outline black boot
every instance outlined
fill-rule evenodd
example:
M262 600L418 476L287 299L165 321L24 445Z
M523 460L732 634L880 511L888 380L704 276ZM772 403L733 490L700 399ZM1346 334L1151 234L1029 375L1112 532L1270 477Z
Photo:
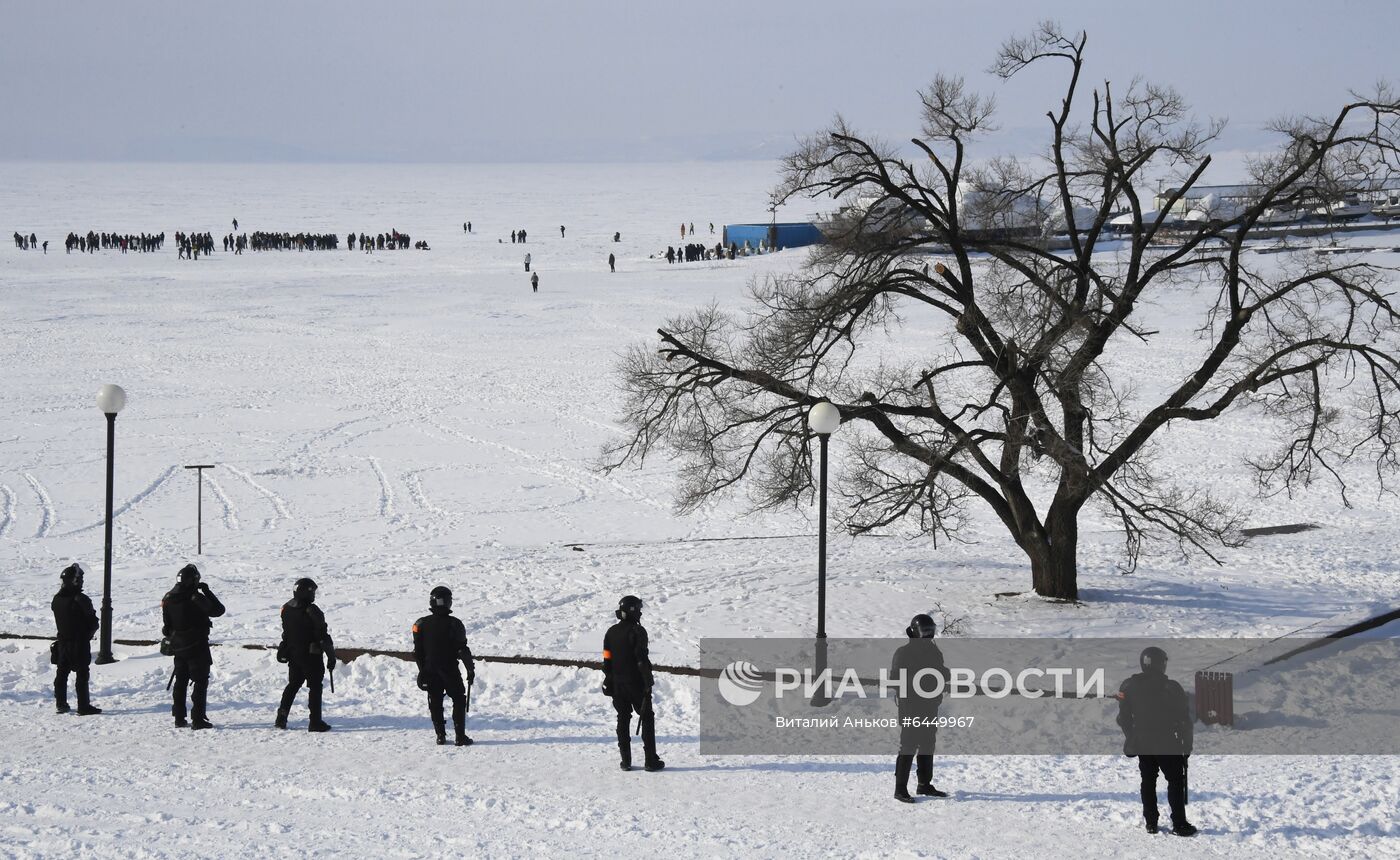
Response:
M437 745L447 745L446 735L445 724L440 722L435 722L434 726L436 741Z
M101 708L88 704L82 704L77 710L77 714L81 716L94 715L99 715L103 712Z
M203 717L197 717L192 720L191 727L194 730L210 729L214 727L210 721Z
M455 736L455 746L468 746L474 742L470 737L466 735L464 731L458 730Z
M938 798L945 798L949 796L947 792L942 791L938 789L931 783L922 783L917 786L916 790L916 794L922 796L928 796Z
M647 760L644 766L644 770L647 772L657 772L665 769L665 762L658 757L652 757Z
M71 709L67 702L61 700L56 702L56 706L55 709L57 714L65 714L70 713Z
M1157 834L1159 831L1158 823L1154 821L1147 821L1145 825L1146 832L1150 834Z
M328 732L332 730L331 726L323 721L316 721L308 723L308 732L319 733Z
M287 729L288 715L288 711L284 709L279 709L276 714L274 725L275 728L283 730Z
M1188 822L1173 825L1173 833L1178 836L1187 837L1193 836L1198 832L1196 827Z
M899 801L913 804L914 801L908 790L908 782L914 759L914 755L901 754L896 757L895 788L894 796Z

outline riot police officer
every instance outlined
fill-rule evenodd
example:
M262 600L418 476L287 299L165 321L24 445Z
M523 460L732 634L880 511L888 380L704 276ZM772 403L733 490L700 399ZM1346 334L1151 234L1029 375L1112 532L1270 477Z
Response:
M656 752L654 713L652 701L653 675L648 652L648 637L645 628L640 624L643 602L637 596L627 595L620 600L615 615L619 620L605 634L603 649L603 665L604 677L602 692L611 698L616 712L616 727L621 770L631 771L631 752L630 737L631 719L634 712L639 716L645 757L644 769L649 772L661 771L666 766Z
M201 579L200 571L192 564L187 564L179 572L176 586L162 598L163 633L174 662L174 687L172 703L172 713L176 727L190 726L194 730L213 728L206 714L208 681L212 662L209 639L213 618L225 614L224 606ZM186 696L192 683L192 710L187 723Z
M289 711L303 683L307 687L309 715L308 732L330 732L331 726L322 720L322 688L325 671L334 671L336 660L334 648L322 610L315 603L317 584L309 578L302 578L295 583L293 598L281 607L282 640L278 650L278 659L288 666L288 683L284 689L274 724L277 729L286 729Z
M1123 682L1117 695L1119 706L1117 722L1125 734L1124 755L1138 758L1141 781L1141 797L1146 828L1149 833L1157 833L1159 817L1156 788L1159 771L1166 779L1168 798L1175 836L1193 836L1198 830L1186 819L1187 767L1193 744L1193 722L1187 697L1179 683L1166 676L1167 654L1156 646L1144 649L1140 655L1140 671Z
M443 706L443 698L450 695L453 705L453 720L456 746L468 746L474 741L465 734L467 707L467 691L457 666L459 659L465 667L467 687L475 682L474 660L467 642L463 622L451 614L452 592L446 586L437 586L430 593L430 615L417 619L412 628L415 661L418 669L417 686L428 693L430 714L439 746L447 744Z
M915 802L908 790L908 780L912 766L917 759L917 795L942 798L948 794L932 784L932 755L935 749L937 732L936 721L943 696L927 697L919 694L915 675L924 670L931 670L943 676L946 685L949 674L941 651L933 641L937 631L933 620L928 614L920 614L913 617L905 632L910 641L897 649L892 662L891 678L904 678L905 685L898 698L898 708L901 725L899 753L896 760L895 799L905 803Z
M79 715L95 715L103 712L91 704L89 691L90 641L99 629L98 616L89 597L82 591L84 570L75 562L61 572L61 586L51 602L57 633L53 656L56 669L54 684L56 711L60 714L68 713L70 709L67 699L68 676L73 673Z

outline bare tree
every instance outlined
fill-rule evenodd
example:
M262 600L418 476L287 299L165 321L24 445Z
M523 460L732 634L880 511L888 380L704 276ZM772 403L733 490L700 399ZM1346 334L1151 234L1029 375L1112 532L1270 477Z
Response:
M1294 489L1323 474L1342 482L1339 465L1356 456L1374 457L1382 484L1396 461L1400 352L1387 270L1312 254L1268 261L1245 251L1266 211L1334 197L1357 184L1396 175L1400 101L1386 85L1343 106L1332 118L1289 118L1275 124L1283 145L1250 166L1258 189L1236 212L1183 227L1168 216L1198 184L1223 123L1195 121L1177 91L1143 82L1086 89L1081 79L1087 37L1045 22L1030 36L1005 42L991 70L1003 79L1052 63L1068 73L1063 98L1048 113L1049 147L1036 158L972 161L968 149L992 124L995 104L954 77L938 77L922 94L922 134L912 140L914 159L855 132L840 119L788 155L777 200L828 196L851 202L800 270L753 285L753 306L743 316L711 306L672 320L659 331L660 348L635 345L620 362L629 436L602 452L606 469L662 452L678 455L682 511L743 482L760 509L810 498L812 447L804 416L811 405L828 398L859 431L843 434L846 525L855 533L905 522L934 537L955 535L971 502L992 510L1029 559L1034 590L1048 598L1077 599L1078 519L1091 502L1122 525L1125 564L1134 565L1147 541L1164 541L1188 554L1236 544L1242 514L1199 485L1183 484L1152 456L1154 438L1174 422L1205 422L1245 405L1263 407L1282 431L1278 447L1251 461L1262 490ZM1154 337L1140 322L1140 304L1190 287L1205 315L1199 364L1171 369L1164 398L1146 401L1104 359L1111 344ZM947 335L917 367L881 362L876 341L920 311L947 318ZM1158 210L1142 200L1139 187L1164 175L1172 181Z

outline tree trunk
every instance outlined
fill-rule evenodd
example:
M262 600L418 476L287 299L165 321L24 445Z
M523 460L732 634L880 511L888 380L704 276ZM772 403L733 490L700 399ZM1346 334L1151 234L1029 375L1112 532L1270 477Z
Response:
M1023 546L1031 560L1034 592L1043 597L1066 600L1077 600L1077 515L1070 514L1049 517L1044 530L1038 538L1030 538Z

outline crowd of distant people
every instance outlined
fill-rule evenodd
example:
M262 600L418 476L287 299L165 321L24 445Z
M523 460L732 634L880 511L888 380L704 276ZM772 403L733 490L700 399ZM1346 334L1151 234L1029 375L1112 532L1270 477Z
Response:
M336 250L342 248L340 235L334 233L258 231L239 232L237 219L232 219L233 231L216 240L211 232L174 233L178 258L193 260L212 254L218 248L238 256L247 250L260 251L294 250L299 251ZM84 234L70 231L65 240L65 252L94 253L98 250L153 252L164 248L165 233L125 234L90 231ZM663 256L668 263L733 259L772 251L761 241L756 248L746 241L742 244L717 242L713 247L695 241L667 247ZM408 234L392 229L382 233L350 232L344 235L346 249L366 252L406 249L431 250L428 241L414 241ZM48 242L40 243L35 232L26 235L16 230L13 235L16 247L25 250L42 248L46 254ZM529 235L524 228L509 231L512 244L526 243ZM694 222L682 222L679 229L682 237L698 235ZM525 271L533 275L532 289L538 290L538 277L531 267L531 255L525 254ZM609 271L616 272L616 255L609 253L607 259ZM469 234L474 232L472 222L465 221L462 229ZM610 236L613 243L621 243L621 233L616 231ZM559 225L561 239L567 235L565 225ZM715 233L714 222L707 224L710 235Z

